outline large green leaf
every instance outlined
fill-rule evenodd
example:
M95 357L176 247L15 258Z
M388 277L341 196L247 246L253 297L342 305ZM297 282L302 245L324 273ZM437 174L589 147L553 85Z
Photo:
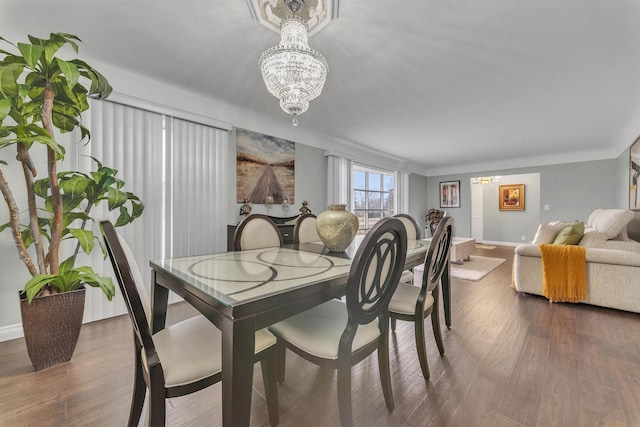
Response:
M127 201L128 197L127 193L113 188L108 188L108 209L113 210L123 205Z
M58 279L58 275L50 274L43 274L35 276L31 279L25 284L24 291L30 304L35 297L36 297L43 287L54 283Z
M78 197L82 195L86 189L91 183L91 179L78 175L76 175L59 181L60 189L67 195L73 197Z
M120 214L118 217L114 226L117 227L123 226L130 223L133 220L127 209L123 206L121 206L120 209Z
M33 236L31 232L30 228L28 228L21 231L21 237L26 248L29 248L33 243Z
M77 65L82 75L91 81L91 85L89 89L88 96L99 99L108 97L112 93L112 88L105 77L103 75L83 61L79 59L76 59L70 62L72 62Z
M33 189L35 194L39 197L46 199L48 195L50 184L49 180L45 178L46 179L40 179L35 181L34 184Z
M0 94L4 98L12 98L18 94L18 80L24 68L24 64L14 63L7 64L5 63L0 63Z
M32 44L18 43L18 48L27 64L31 69L35 69L37 63L40 59L44 51L44 47Z
M36 38L30 35L28 37L32 44L43 46L45 50L45 62L43 66L47 67L51 64L56 53L66 42L64 38L58 36L54 33L51 33L48 40Z
M86 266L69 269L67 265L62 272L58 274L44 274L38 275L29 280L25 285L24 291L30 304L33 300L44 287L48 285L55 287L60 292L68 292L79 289L86 285L100 288L110 301L115 294L115 286L110 278L102 277L95 273L91 267Z
M1 99L0 100L0 123L8 116L11 109L11 99L7 98L3 98Z
M94 233L90 230L73 229L69 229L70 233L77 239L81 247L85 253L89 254L93 250L94 244Z
M73 222L78 220L85 221L92 221L91 217L85 213L81 211L72 211L74 212L69 212L64 214L63 219L63 227L67 227L73 223Z
M56 154L56 155L59 160L64 157L65 151L63 147L56 142L53 138L44 136L34 136L30 137L19 137L18 140L27 144L30 145L35 142L41 143L47 146L53 150Z

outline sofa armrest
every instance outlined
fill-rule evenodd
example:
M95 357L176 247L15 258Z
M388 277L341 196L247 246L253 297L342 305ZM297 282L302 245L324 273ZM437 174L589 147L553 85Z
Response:
M535 257L541 258L541 253L539 249L538 245L532 244L524 244L516 247L515 252L516 255Z

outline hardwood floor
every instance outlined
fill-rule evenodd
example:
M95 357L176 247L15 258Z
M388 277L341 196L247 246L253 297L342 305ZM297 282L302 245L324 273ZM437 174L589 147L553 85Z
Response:
M544 298L517 294L510 288L513 248L499 247L492 250L476 248L474 254L504 258L508 261L478 283L454 279L452 285L453 327L443 330L446 354L440 358L427 321L427 339L431 378L427 383L422 377L414 345L413 329L411 323L399 322L390 344L392 377L396 407L392 414L386 410L374 355L353 369L353 409L356 426L630 426L640 425L640 315L583 305L551 304ZM23 340L0 343L0 426L126 426L132 388L133 368L131 327L127 316L84 325L72 362L33 373ZM336 379L334 371L317 367L288 352L286 382L279 387L281 426L338 426ZM188 396L172 399L168 403L167 426L217 426L221 424L221 385L217 384L207 390ZM255 367L251 426L269 426L260 369L258 363ZM194 315L193 309L183 303L170 308L169 322Z

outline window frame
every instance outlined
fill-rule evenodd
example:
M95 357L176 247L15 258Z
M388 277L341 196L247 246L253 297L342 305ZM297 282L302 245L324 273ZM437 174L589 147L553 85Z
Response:
M398 175L397 171L374 167L369 166L353 162L351 170L350 190L351 204L351 210L358 217L359 223L358 234L365 234L376 222L370 223L370 219L381 220L379 219L390 217L396 214L398 210ZM369 207L370 194L379 194L379 207ZM357 187L356 178L356 173L364 173L364 188ZM380 179L377 189L370 185L370 175L380 175ZM393 185L391 189L385 190L385 177L391 177L393 180ZM358 203L359 197L356 197L356 192L363 192L364 196L362 204ZM379 218L373 218L368 214L373 212L380 212ZM393 200L390 205L384 203L385 195Z

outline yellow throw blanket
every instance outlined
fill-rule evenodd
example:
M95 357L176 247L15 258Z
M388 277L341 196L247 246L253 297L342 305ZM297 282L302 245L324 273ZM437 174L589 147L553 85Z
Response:
M552 302L577 302L586 299L586 252L584 247L573 245L540 244L539 247L542 255L543 283L542 294Z

